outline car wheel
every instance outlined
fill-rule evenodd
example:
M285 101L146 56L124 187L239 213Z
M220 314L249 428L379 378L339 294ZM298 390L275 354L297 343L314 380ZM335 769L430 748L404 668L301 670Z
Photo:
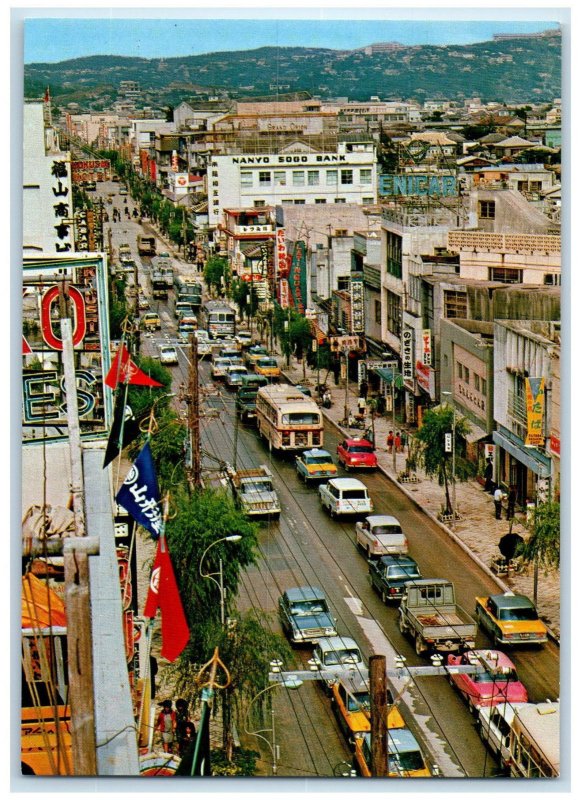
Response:
M371 553L370 548L368 545L366 550L367 558L369 561L371 558Z
M471 715L476 716L478 715L478 712L474 705L474 704L471 698L468 698L468 708Z
M381 599L384 604L387 604L387 596L385 592L386 591L382 589L381 592Z
M420 634L418 633L417 632L415 639L415 650L417 655L422 655L425 649L422 642L422 638Z
M344 468L346 472L348 472L350 468L347 463L346 461L344 464Z
M402 614L400 614L399 617L399 628L400 632L405 634L407 631L407 625L406 625Z

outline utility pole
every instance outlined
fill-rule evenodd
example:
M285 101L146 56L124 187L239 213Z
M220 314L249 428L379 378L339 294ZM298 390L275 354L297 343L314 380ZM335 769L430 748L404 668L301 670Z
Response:
M97 775L91 613L88 553L80 549L64 551L65 597L67 620L68 672L69 696L71 708L71 733L73 769L75 775ZM71 460L71 489L76 537L86 537L82 459L71 319L63 315L61 322L69 447ZM60 304L66 307L64 280Z
M190 456L191 460L189 484L191 488L199 488L201 484L200 432L199 394L198 373L198 345L196 337L192 331L190 338L190 360L188 393L187 397L188 411L188 425L190 437Z
M369 663L370 700L371 717L370 721L371 731L371 773L373 777L384 777L388 776L387 715L387 692L386 659L384 655L371 655Z
M349 425L349 399L348 395L349 391L349 384L348 361L348 355L349 351L345 348L343 351L345 362L345 386L344 409L344 415L345 425Z

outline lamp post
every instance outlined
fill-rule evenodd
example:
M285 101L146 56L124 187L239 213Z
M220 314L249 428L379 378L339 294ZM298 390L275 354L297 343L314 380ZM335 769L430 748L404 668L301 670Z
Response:
M455 438L456 421L455 406L452 401L453 418L452 423L452 518L454 523L456 516L456 482L455 457L456 453ZM451 391L442 391L442 396L451 397L452 395ZM448 405L448 401L446 398L446 405Z
M221 625L224 626L225 622L225 591L223 581L223 565L222 558L219 559L219 571L216 573L204 573L202 570L202 565L207 552L214 546L223 541L236 542L242 538L241 535L234 534L229 536L223 537L211 543L203 553L199 563L199 573L201 577L210 579L214 581L218 587L220 592L220 615ZM217 581L215 576L219 576Z
M271 703L271 727L254 731L250 731L246 724L252 707L256 700L268 692L281 686L290 689L297 689L302 685L303 681L296 676L292 675L287 675L283 681L271 684L262 690L251 700L245 717L244 728L246 733L261 739L268 745L272 758L272 766L271 764L272 775L276 775L279 757L279 747L276 742L276 733L274 708ZM272 672L279 672L282 665L281 660L274 660L270 662ZM265 733L271 733L271 741L264 735Z

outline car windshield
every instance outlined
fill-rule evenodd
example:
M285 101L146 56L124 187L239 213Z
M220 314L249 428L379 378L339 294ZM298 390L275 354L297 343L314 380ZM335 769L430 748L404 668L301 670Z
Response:
M275 359L271 358L266 358L262 359L262 358L257 361L258 366L263 367L276 367L277 363Z
M328 666L352 663L359 663L360 659L360 655L358 649L345 649L343 650L327 652L324 658L324 664Z
M320 418L319 414L310 412L300 411L302 412L293 412L282 415L282 424L309 425L317 424L320 422Z
M259 347L261 348L251 348L250 353L252 355L257 355L255 356L266 354L267 350L265 348Z
M538 615L534 607L525 606L523 607L505 608L500 610L499 615L499 619L505 621L534 621L538 619Z
M350 692L347 697L347 710L350 712L354 712L364 710L368 711L370 708L370 699L368 691L364 691L351 694Z
M244 483L241 488L242 493L265 492L272 492L272 486L270 482L266 481L256 481L251 483Z
M388 769L390 773L396 773L404 775L408 772L424 769L425 765L420 751L411 751L413 752L394 753L390 753L388 761L389 766ZM390 747L395 748L395 743L390 742Z
M348 452L353 453L373 453L373 447L369 445L348 445L347 448Z
M419 572L416 567L409 566L409 567L396 566L392 566L387 569L387 576L390 578L403 578L407 579L412 578L412 579L421 577Z
M357 500L366 498L366 493L364 489L352 489L350 490L344 490L342 493L342 499L347 500L352 500L357 499Z
M328 609L325 601L321 599L315 600L297 601L292 603L290 609L292 616L305 616L320 613L324 613L328 611Z
M304 459L306 464L328 464L331 460L330 456L326 455L324 456L320 455L318 456L305 456Z
M493 683L497 685L500 683L506 683L510 681L517 681L518 678L515 670L508 668L507 671L490 672L487 670L473 674L473 679L475 683Z
M372 529L373 534L376 536L402 534L402 528L398 525L391 525L381 524L383 525L374 526Z

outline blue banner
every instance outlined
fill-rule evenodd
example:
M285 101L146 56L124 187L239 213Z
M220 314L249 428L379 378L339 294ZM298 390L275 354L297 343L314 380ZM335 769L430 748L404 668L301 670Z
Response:
M138 524L145 528L157 539L160 535L162 524L162 517L158 487L154 464L148 441L142 449L126 477L116 496L116 500L135 520Z

